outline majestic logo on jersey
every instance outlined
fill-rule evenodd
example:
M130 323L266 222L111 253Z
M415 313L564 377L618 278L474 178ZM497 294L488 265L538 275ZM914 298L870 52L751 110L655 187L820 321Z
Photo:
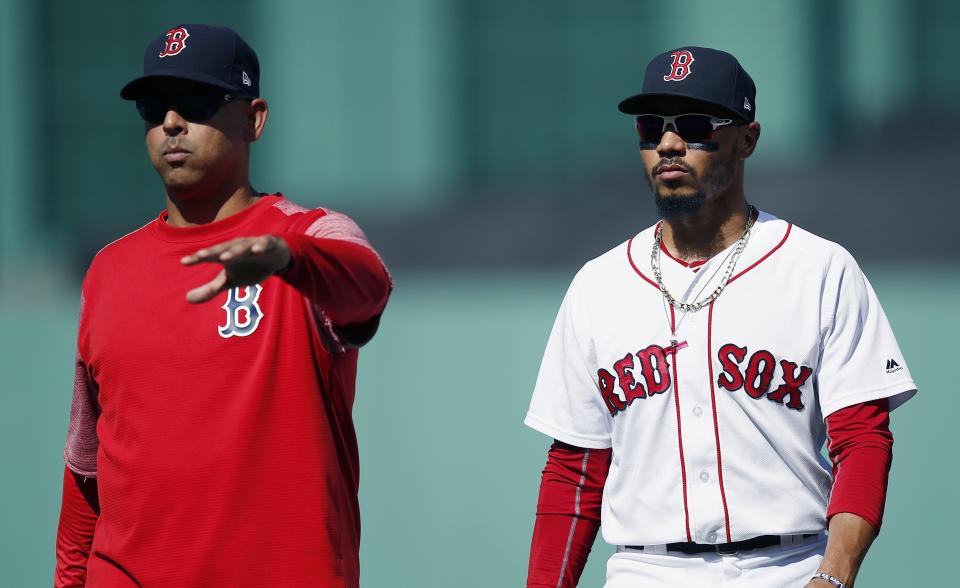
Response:
M613 373L606 369L598 369L598 388L612 417L623 411L637 399L642 399L665 392L671 386L671 380L666 349L656 345L652 345L634 354L629 352L612 366Z
M763 349L756 351L747 360L748 348L726 343L718 349L718 355L723 371L717 379L717 385L733 393L741 388L752 398L758 400L765 396L769 400L795 410L803 410L802 388L814 371L809 366L801 366L786 359L781 359L779 365L771 352ZM778 388L770 392L776 374L780 376ZM746 372L740 367L746 361Z
M886 373L889 374L899 371L903 369L894 359L888 359L886 363Z
M167 40L164 48L159 55L160 58L177 55L186 48L186 40L189 36L188 31L183 26L169 30L166 34Z
M673 60L671 66L671 72L667 75L663 76L663 81L683 81L691 72L690 66L695 60L691 52L687 50L679 50L672 53Z
M218 327L218 332L221 337L228 338L234 336L244 337L253 333L263 318L263 314L257 302L263 288L258 284L251 286L233 288L227 291L227 299L222 307L226 312L226 324Z

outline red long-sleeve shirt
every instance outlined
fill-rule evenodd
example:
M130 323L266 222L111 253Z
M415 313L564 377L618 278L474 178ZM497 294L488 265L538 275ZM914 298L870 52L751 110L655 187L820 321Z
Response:
M356 587L359 583L358 455L352 415L358 346L372 337L391 288L389 275L357 226L346 216L321 209L307 210L278 195L263 197L250 207L222 221L196 227L174 228L161 217L104 248L95 258L84 281L78 341L77 377L65 456L67 468L57 545L56 586L125 586L299 586ZM237 237L276 234L287 241L293 258L290 269L255 286L224 292L208 304L190 305L185 292L211 279L219 265L181 266L179 259L199 249Z

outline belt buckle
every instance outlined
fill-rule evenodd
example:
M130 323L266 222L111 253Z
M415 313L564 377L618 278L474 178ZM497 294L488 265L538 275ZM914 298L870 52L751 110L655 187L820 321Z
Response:
M740 550L736 548L730 547L728 543L726 548L723 544L717 544L715 548L716 553L720 555L736 555Z

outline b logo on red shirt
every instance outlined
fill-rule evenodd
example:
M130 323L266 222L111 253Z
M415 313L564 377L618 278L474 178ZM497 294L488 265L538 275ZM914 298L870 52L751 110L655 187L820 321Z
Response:
M166 34L167 40L164 48L159 55L160 58L177 55L185 49L186 45L186 40L189 36L188 31L183 26L169 30Z
M257 302L263 287L256 283L255 285L242 288L238 287L227 290L227 299L222 308L226 311L227 317L226 324L218 327L218 332L221 337L228 338L234 336L246 337L254 332L263 316L262 312ZM246 291L241 297L241 289Z
M671 72L663 77L663 81L681 81L687 77L691 72L690 66L695 59L689 50L679 50L672 53L673 61L671 65Z

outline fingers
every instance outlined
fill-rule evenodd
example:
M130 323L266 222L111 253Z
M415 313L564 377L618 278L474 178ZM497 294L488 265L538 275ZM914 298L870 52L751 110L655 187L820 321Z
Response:
M190 255L185 256L181 259L181 263L185 265L192 265L205 262L215 262L219 261L219 256L234 245L238 241L243 239L236 239L201 249Z
M218 263L224 267L213 280L188 292L187 300L192 303L206 302L230 287L250 285L261 281L290 265L290 251L285 241L275 235L264 235L255 237L242 237L200 249L194 253L180 259L183 265L190 266L202 263Z
M254 242L251 244L250 251L253 253L263 253L276 247L277 237L270 235L256 238Z
M220 271L214 279L209 282L189 291L186 296L188 302L196 304L205 302L210 300L227 287L227 273L225 269Z
M276 242L276 237L269 235L257 237L242 237L201 249L196 252L181 259L181 263L185 265L193 265L208 262L221 263L240 258L247 255L263 253L273 248Z

